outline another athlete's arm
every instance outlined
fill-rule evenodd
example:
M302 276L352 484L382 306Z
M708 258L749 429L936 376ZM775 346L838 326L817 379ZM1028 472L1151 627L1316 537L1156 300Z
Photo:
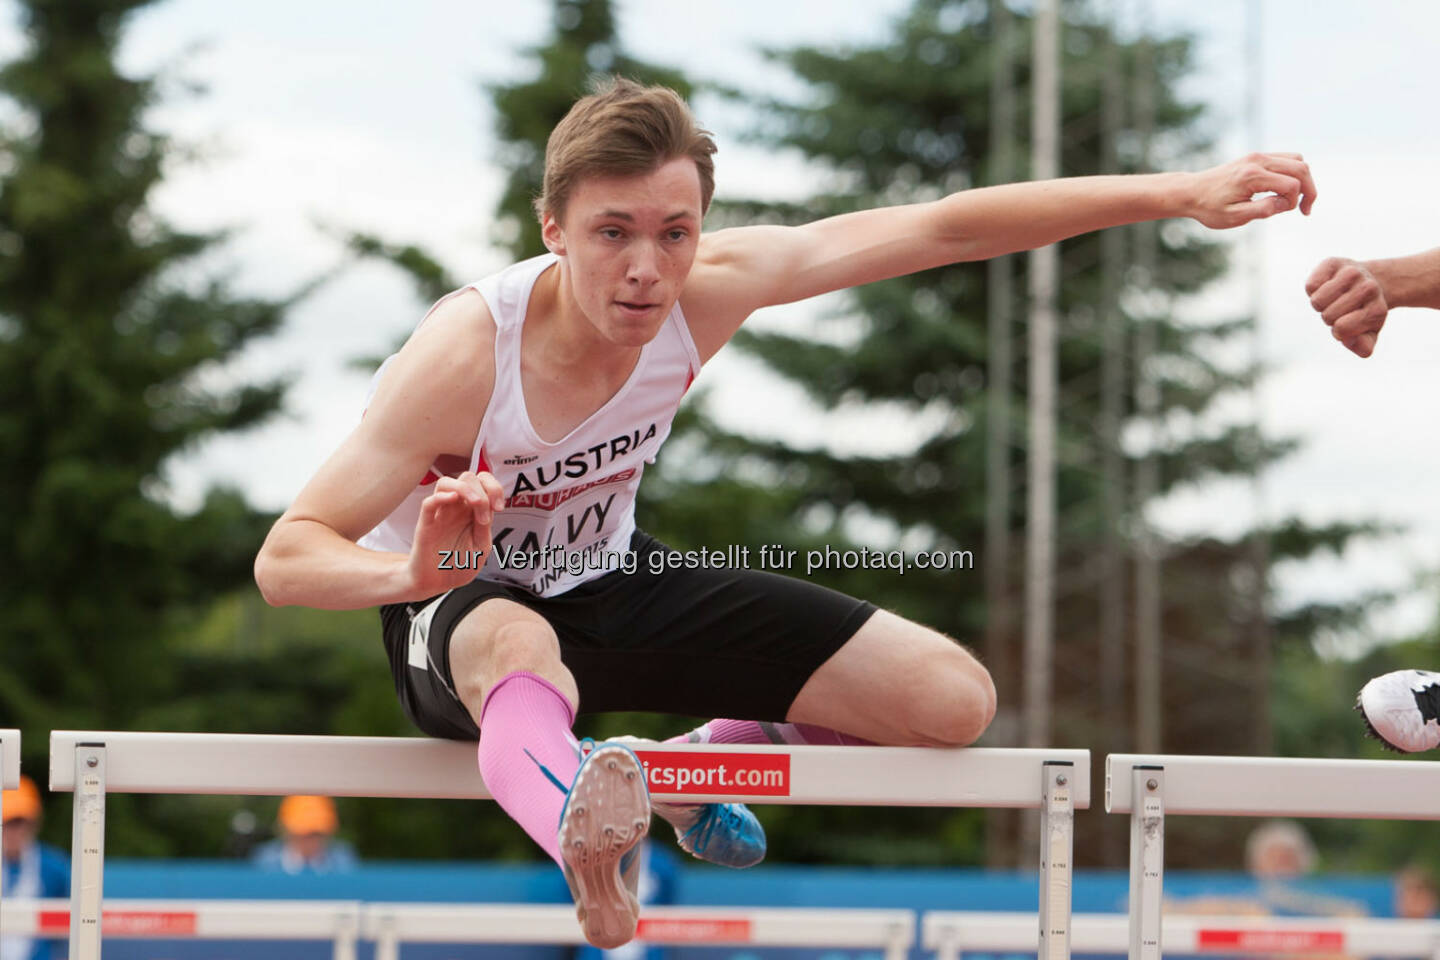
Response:
M1318 265L1307 280L1306 289L1313 307L1332 330L1333 336L1360 357L1369 357L1374 351L1379 333L1392 307L1422 307L1440 309L1440 248L1406 257L1362 262L1341 258L1329 258Z
M489 474L441 477L424 503L410 555L365 549L355 543L403 501L440 455L471 451L493 384L493 336L486 333L485 306L477 294L469 293L445 301L410 340L386 372L360 424L322 466L272 528L255 561L255 579L266 600L273 605L296 604L328 609L352 609L427 598L471 580L475 570L440 569L441 550L489 550L492 514L503 507L503 491Z
M1057 179L967 190L933 202L859 211L796 227L748 227L719 231L703 238L683 305L687 313L700 319L696 333L703 356L713 354L752 310L951 263L978 260L1043 246L1086 232L1129 223L1175 217L1191 217L1212 228L1230 228L1298 207L1308 215L1317 193L1308 167L1299 154L1259 154L1203 172Z

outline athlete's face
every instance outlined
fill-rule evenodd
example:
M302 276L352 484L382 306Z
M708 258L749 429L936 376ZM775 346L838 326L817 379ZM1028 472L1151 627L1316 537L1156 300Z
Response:
M667 162L648 174L626 177L594 177L580 181L569 198L563 224L547 213L542 224L547 248L566 259L572 293L582 312L603 337L618 346L641 346L654 338L680 293L694 260L700 232L701 196L699 177L693 160L682 158Z

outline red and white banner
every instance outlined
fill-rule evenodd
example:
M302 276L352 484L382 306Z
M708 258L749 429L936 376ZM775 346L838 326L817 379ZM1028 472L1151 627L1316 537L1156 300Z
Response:
M121 936L194 936L197 932L197 914L192 911L107 911L102 914L102 934ZM69 930L70 916L68 911L40 911L37 915L37 928L40 935L64 934Z
M648 918L641 916L639 923L636 938L653 942L676 943L722 943L749 942L753 935L751 922L748 918L682 917Z
M1267 953L1332 953L1344 951L1344 933L1338 930L1232 929L1199 929L1197 933L1197 948L1203 951L1229 952L1248 951Z
M790 755L782 753L739 753L719 752L712 749L703 751L656 751L636 750L637 755L645 769L649 788L652 792L669 794L770 796L785 797L790 795Z

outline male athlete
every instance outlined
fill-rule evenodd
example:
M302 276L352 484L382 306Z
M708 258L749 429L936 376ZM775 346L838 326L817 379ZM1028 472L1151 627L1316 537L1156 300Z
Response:
M1426 307L1440 310L1440 248L1404 257L1361 262L1343 258L1330 258L1320 263L1305 283L1312 306L1330 328L1334 337L1363 359L1372 355L1391 308L1399 307ZM1440 747L1440 672L1401 669L1367 681L1357 697L1356 709L1362 713L1368 732L1389 748L1402 752L1416 752Z
M256 560L256 579L268 602L332 608L380 607L399 698L418 728L434 736L478 739L479 769L496 800L562 866L586 936L597 947L625 943L637 927L632 853L651 820L643 771L628 747L611 741L580 756L570 730L576 711L640 710L722 716L691 735L698 740L964 745L976 740L994 716L995 694L988 672L958 643L916 623L808 582L755 570L696 567L634 527L634 498L645 464L653 460L693 379L755 310L916 271L1043 246L1083 232L1144 220L1186 216L1222 229L1314 203L1315 186L1299 154L1258 155L1204 172L1059 180L970 190L932 202L855 212L798 227L753 226L702 235L701 226L713 192L713 142L674 92L618 80L578 102L550 136L538 213L548 254L515 265L443 298L376 375L364 418L278 520ZM692 854L738 867L763 857L763 832L741 805L656 805Z

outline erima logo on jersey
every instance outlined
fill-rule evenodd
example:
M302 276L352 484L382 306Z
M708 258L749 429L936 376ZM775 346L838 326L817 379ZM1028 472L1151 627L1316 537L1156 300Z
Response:
M522 455L507 458L501 461L503 464L517 466L524 465L539 460L538 455Z
M561 479L577 479L602 468L619 457L637 450L646 442L656 437L658 432L656 424L652 422L643 434L639 429L574 453L562 459L557 459L550 465L540 464L533 473L524 471L517 474L510 496L512 498L524 493L542 490Z

